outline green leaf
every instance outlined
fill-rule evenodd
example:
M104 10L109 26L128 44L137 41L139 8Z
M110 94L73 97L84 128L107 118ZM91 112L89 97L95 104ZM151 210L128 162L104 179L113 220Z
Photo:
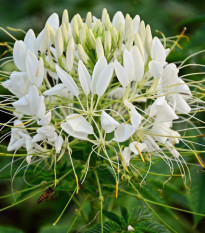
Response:
M170 231L164 226L156 222L145 221L141 221L143 222L140 222L136 224L135 225L135 229L137 226L137 229L144 231L142 232L151 233L170 233Z
M122 223L120 219L115 213L104 210L103 209L103 214L108 218L116 223L121 226L122 224Z
M50 226L45 226L41 229L39 233L62 233L66 232L66 231L68 228L68 226L52 226L48 225Z
M152 217L152 213L147 207L143 206L139 206L135 208L134 208L132 212L132 220L130 221L135 222L151 219L150 218Z
M205 173L203 172L197 173L197 170L193 168L191 178L192 176L192 184L190 188L190 194L188 197L188 198L190 205L191 210L198 213L205 213L205 197L204 199L205 187L204 183L205 177ZM194 215L194 222L195 226L198 225L198 224L203 217L201 216Z
M113 222L104 222L103 225L103 232L106 233L116 233L117 230L121 230L120 229L119 225ZM94 226L89 230L84 233L101 233L101 225L99 224L97 224Z
M97 172L98 172L98 173L101 183L106 184L114 184L115 186L116 181L114 176L113 171L110 167L106 166L102 165L104 166L100 166L100 167Z
M20 230L15 228L6 227L0 226L0 232L5 233L22 233L24 232Z
M120 208L122 216L124 219L126 223L127 225L129 220L129 215L127 209L124 207L122 207Z

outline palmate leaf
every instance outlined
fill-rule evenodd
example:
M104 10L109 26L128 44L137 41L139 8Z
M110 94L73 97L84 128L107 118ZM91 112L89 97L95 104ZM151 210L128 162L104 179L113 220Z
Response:
M118 232L119 229L120 231L120 226L117 224L113 222L107 222L109 221L103 223L103 232L106 233L114 233ZM96 225L92 227L92 228L85 232L86 233L101 233L101 226L100 224L96 224Z
M153 215L147 207L143 206L137 206L139 207L135 207L132 211L131 222L137 222L150 219Z
M134 225L134 228L143 232L148 233L170 233L170 231L164 226L156 222L145 221L141 221L143 222L140 222Z
M129 221L129 215L127 209L124 207L120 207L121 212L122 216L124 219L126 223L127 225Z
M120 226L122 225L122 222L120 218L114 213L109 211L103 210L103 214L108 218L116 223Z
M113 184L115 185L116 183L115 178L113 172L111 168L107 166L100 166L100 168L98 168L98 173L101 183L106 184Z

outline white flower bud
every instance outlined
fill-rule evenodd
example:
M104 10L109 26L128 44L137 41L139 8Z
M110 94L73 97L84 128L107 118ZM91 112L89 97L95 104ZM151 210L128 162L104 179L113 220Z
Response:
M107 31L108 30L112 27L112 24L110 20L109 14L108 14L106 9L104 7L102 14L102 22L104 25Z
M59 29L61 28L57 29L55 36L55 42L56 54L57 58L61 57L64 49L63 37L62 36L61 29Z
M91 12L88 12L86 18L85 22L87 26L87 27L92 29L92 16Z
M146 31L145 44L145 48L147 53L151 58L152 52L152 35L151 30L149 25L147 25L146 27Z
M138 48L144 60L145 60L144 51L144 47L141 39L138 33L139 32L135 33L134 40L135 44Z
M81 44L84 45L86 38L86 26L88 25L84 26L80 29L79 38Z
M138 31L138 32L143 44L145 43L145 39L146 33L145 25L144 21L141 21L140 24Z
M105 34L104 47L106 55L107 54L109 54L111 50L111 44L112 42L111 35L110 31L106 31Z
M74 16L72 22L72 34L74 39L76 43L78 42L79 34L79 28L78 23L77 16Z
M78 54L80 58L84 63L85 64L87 64L88 57L83 48L81 44L78 44L77 46Z
M125 39L126 43L128 41L132 41L133 39L133 24L132 19L129 14L127 14L125 20Z
M75 46L73 38L70 38L70 39L68 43L66 54L65 68L69 71L71 71L73 67L75 52Z
M113 47L116 47L118 43L118 33L115 27L112 27L111 30L112 43Z
M62 16L62 25L63 23L67 26L65 27L68 27L69 21L69 17L67 9L65 9Z
M92 46L90 47L95 49L96 41L95 42L95 37L92 30L90 28L88 31L88 38L89 46Z
M97 57L99 60L99 58L104 56L104 51L100 37L99 36L96 40L96 49Z
M75 15L77 16L77 18L79 29L83 27L84 24L82 19L80 15L79 14Z
M66 24L63 22L61 26L61 30L64 43L64 47L66 48L68 43L68 30Z

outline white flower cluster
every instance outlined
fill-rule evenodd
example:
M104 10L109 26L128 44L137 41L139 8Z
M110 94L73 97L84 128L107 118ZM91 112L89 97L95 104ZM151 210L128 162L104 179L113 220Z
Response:
M67 10L64 11L61 26L57 13L52 14L47 21L44 28L37 37L31 28L27 33L23 41L16 41L13 50L13 59L18 70L12 73L9 80L3 82L3 86L8 89L19 99L13 103L15 119L11 134L11 138L8 148L9 152L23 147L27 149L28 157L27 161L30 162L31 156L36 153L40 154L48 148L52 148L52 152L61 157L73 139L83 140L93 144L95 149L99 146L106 155L106 147L114 148L116 155L120 154L123 167L129 166L131 157L140 156L144 162L143 153L153 154L167 161L168 157L164 152L166 148L177 160L180 154L174 146L179 142L180 134L172 128L174 120L178 119L180 114L187 114L191 111L189 100L192 96L189 88L182 79L178 77L178 69L175 64L169 64L165 61L170 49L165 49L159 38L153 37L149 25L146 26L137 14L133 19L127 14L125 18L121 12L117 12L111 21L106 10L104 8L101 19L96 18L89 12L84 20L77 13L70 22Z

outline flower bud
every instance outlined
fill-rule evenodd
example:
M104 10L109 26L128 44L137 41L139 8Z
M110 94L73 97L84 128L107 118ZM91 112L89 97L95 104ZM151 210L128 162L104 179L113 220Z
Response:
M80 29L79 38L81 44L84 45L86 38L86 27L84 26Z
M132 19L129 14L127 14L125 20L125 42L129 41L133 41L133 24Z
M63 22L61 26L61 31L64 43L64 48L66 48L68 43L68 30L65 23Z
M69 71L71 71L73 67L75 52L75 48L74 39L71 37L68 43L67 49L66 51L66 55L65 68Z
M78 43L79 33L79 28L78 23L77 16L74 16L72 26L72 34L74 39L76 43Z
M152 49L152 35L151 30L149 25L147 25L146 28L145 44L145 48L148 55L151 57Z
M67 28L69 23L69 18L68 11L65 9L62 16L62 25L64 23L66 26Z
M99 58L104 56L104 50L102 44L102 42L99 36L96 40L96 52L98 60Z
M111 35L110 31L106 31L105 34L104 47L106 55L107 54L109 54L111 50L111 46L112 40L111 39Z
M56 54L57 58L61 57L64 49L63 37L62 36L61 29L59 29L61 28L57 29L55 36L55 42Z
M80 15L79 14L75 15L77 16L77 18L79 29L83 27L84 24L82 19Z
M138 32L143 44L145 43L145 39L146 33L145 25L144 21L141 21L140 24L138 31Z
M86 18L85 22L88 28L92 29L92 16L91 12L88 12Z
M144 47L141 39L138 33L139 32L135 33L134 40L135 44L138 48L144 60L145 60L144 53Z
M90 28L88 31L88 40L89 46L92 46L90 47L95 49L96 41L95 42L95 37L92 30Z
M117 47L118 41L118 33L115 27L112 27L111 30L112 43L113 47Z
M108 30L112 27L112 24L110 20L109 14L108 14L106 9L104 7L102 14L102 22L104 25L107 31Z
M85 63L83 64L87 64L88 57L87 56L87 55L84 50L81 44L78 44L77 47L78 52L80 59Z

